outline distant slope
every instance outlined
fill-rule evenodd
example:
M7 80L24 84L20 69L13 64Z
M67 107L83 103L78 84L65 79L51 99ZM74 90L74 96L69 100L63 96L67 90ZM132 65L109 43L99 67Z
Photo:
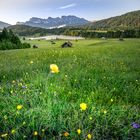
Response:
M0 21L0 29L4 29L2 28L6 27L10 26L10 24Z
M21 36L30 36L35 35L42 36L48 34L60 34L64 32L65 30L65 28L60 28L62 29L58 28L60 29L46 29L37 27L33 27L25 25L15 25L7 27L7 29L11 29L13 32Z
M15 33L21 36L28 36L38 34L42 34L46 33L46 29L35 27L33 27L25 25L15 25L7 27L7 29L10 29Z
M83 27L90 29L100 29L104 28L104 29L108 28L115 29L129 29L136 28L140 28L140 10L136 11L130 12L120 16L113 17L106 19L101 20L96 22L91 23L84 26Z
M57 17L55 18L49 17L46 19L39 18L35 17L30 18L30 20L25 22L26 23L22 23L18 22L17 24L28 25L34 27L38 27L50 29L55 28L59 28L67 26L72 26L83 25L91 22L89 22L89 21L83 18L75 17L77 16L73 16L69 15L71 16L67 16Z

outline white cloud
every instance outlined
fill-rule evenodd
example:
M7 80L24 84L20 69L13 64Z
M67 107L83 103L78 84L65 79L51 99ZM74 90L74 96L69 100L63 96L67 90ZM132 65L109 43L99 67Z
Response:
M66 9L71 7L75 7L76 5L76 3L71 3L73 4L66 5L58 8L61 9Z

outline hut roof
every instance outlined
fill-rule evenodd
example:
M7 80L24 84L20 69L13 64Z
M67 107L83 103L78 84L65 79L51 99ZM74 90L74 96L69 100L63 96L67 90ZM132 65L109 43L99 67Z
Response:
M65 42L64 42L61 47L63 48L66 47L72 47L72 43L69 41Z

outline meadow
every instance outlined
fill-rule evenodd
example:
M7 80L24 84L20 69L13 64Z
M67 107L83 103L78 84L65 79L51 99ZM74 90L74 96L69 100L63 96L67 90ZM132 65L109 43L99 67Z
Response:
M20 140L24 139L31 140L78 140L140 140L140 39L126 39L123 41L119 41L116 39L109 39L105 40L97 39L92 39L90 40L72 41L74 47L70 48L62 48L60 47L64 40L57 40L53 46L50 41L40 40L26 41L32 45L36 44L40 47L36 49L31 48L27 49L0 51L0 139L11 140ZM58 73L52 73L50 69L50 64L56 64L59 69Z

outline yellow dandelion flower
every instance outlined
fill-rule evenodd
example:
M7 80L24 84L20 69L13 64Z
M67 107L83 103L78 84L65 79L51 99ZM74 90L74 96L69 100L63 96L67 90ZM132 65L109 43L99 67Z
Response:
M56 64L51 64L50 67L51 73L58 73L59 72L59 68L58 67Z
M45 129L40 130L43 132L45 132Z
M10 92L12 95L13 91L13 90L11 90Z
M30 64L33 64L33 61L30 61Z
M113 102L113 99L111 99L111 102Z
M93 138L92 137L91 134L88 134L87 137L89 139Z
M2 134L1 137L7 137L9 135L6 133L4 134Z
M36 136L38 135L38 132L36 131L34 131L33 135Z
M17 105L17 110L21 110L23 106L21 105Z
M103 113L106 114L107 112L107 110L104 110Z
M63 135L66 137L70 136L69 135L68 131L67 133L66 131Z
M15 80L13 80L12 82L14 85L15 81Z
M14 134L16 131L17 130L12 129L11 133Z
M84 110L84 112L87 108L87 104L85 103L81 103L80 106L81 110Z
M7 115L4 115L4 119L7 120L8 119Z
M77 129L78 136L79 135L81 134L81 129Z
M91 120L94 118L90 117L88 118Z
M23 124L24 125L27 123L24 121Z

